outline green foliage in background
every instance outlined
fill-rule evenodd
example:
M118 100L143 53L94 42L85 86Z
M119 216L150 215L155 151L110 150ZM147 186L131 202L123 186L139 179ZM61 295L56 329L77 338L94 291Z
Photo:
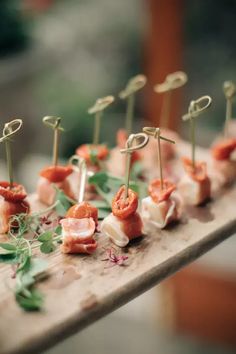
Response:
M5 56L16 52L23 49L27 46L29 38L28 37L28 26L26 21L20 11L20 6L21 0L8 0L6 1L1 1L0 10L0 56Z

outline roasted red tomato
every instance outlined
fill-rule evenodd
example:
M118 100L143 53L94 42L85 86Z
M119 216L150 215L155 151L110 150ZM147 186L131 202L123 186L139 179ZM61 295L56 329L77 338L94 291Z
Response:
M100 145L84 144L77 148L76 153L76 154L82 158L84 158L87 163L93 164L97 164L97 161L100 160L104 160L108 157L109 153L109 151L106 145Z
M154 179L149 185L148 190L149 194L154 202L157 203L167 200L168 200L173 191L176 189L176 185L166 180L163 181L163 189L161 189L161 183L160 179Z
M234 138L231 139L223 140L212 147L211 152L212 152L212 156L217 160L225 160L229 159L230 155L236 148L236 139L232 139Z
M193 166L192 162L193 161L186 157L183 157L182 160L186 173L194 180L198 182L200 182L204 181L207 177L207 167L205 162L195 162L195 166Z
M23 186L19 184L15 183L13 184L13 188L10 188L10 183L6 181L2 181L4 182L0 182L0 194L6 201L13 202L19 202L25 199L27 195L27 194Z
M98 212L97 208L93 206L89 203L84 201L83 203L77 204L73 206L67 211L66 218L73 218L80 219L87 218L91 218L94 220L96 227L98 223Z
M138 197L136 193L132 190L128 188L128 196L129 197L125 198L125 186L122 186L116 194L112 202L112 211L114 215L115 216L121 219L125 219L134 214L135 213L138 206Z
M62 166L58 165L56 166L49 166L44 168L40 173L40 175L48 180L53 183L57 183L62 182L73 172L73 170L72 166Z

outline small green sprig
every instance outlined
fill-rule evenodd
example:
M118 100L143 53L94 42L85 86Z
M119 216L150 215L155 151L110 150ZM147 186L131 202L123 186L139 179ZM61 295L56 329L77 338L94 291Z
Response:
M11 219L9 225L10 225L9 236L10 242L6 243L0 243L0 262L4 263L11 264L14 270L13 278L15 278L16 285L14 289L13 288L15 298L20 307L27 311L37 311L42 308L44 296L36 289L36 283L41 279L46 276L47 265L46 261L38 258L34 258L33 253L33 249L38 249L43 253L47 254L53 252L56 248L57 242L60 242L61 238L61 228L59 224L59 219L55 216L54 211L60 202L58 201L49 208L38 213L14 215Z

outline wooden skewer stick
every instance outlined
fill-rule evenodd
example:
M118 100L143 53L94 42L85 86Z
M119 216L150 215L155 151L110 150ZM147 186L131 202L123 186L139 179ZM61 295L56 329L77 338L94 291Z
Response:
M149 140L148 136L144 133L140 133L136 134L130 134L126 142L126 146L125 148L120 150L121 153L126 153L126 164L125 183L125 200L128 196L128 194L130 175L130 171L131 157L133 152L141 149L146 146ZM136 143L136 145L133 144Z
M231 81L225 81L223 85L223 90L225 95L226 101L226 114L224 128L224 136L227 137L228 135L228 126L229 122L232 118L232 105L233 97L235 96L236 92L236 88L235 84Z
M58 158L59 140L59 135L60 131L64 131L60 124L61 124L61 118L59 117L51 116L47 116L43 118L43 123L53 129L54 133L53 146L53 165L56 166L57 166L58 162Z
M13 173L12 155L11 152L11 137L17 133L21 128L24 122L20 119L16 119L9 122L4 125L3 134L2 138L0 138L0 142L5 142L6 152L6 157L8 169L8 173L9 179L10 189L14 188L13 187L14 180Z
M146 77L145 76L140 74L132 78L128 81L127 85L124 90L123 90L119 93L119 97L122 99L126 99L127 101L126 118L126 122L125 127L128 135L130 134L132 130L134 113L135 99L135 94L136 92L144 87L147 81Z
M154 87L154 91L158 93L164 93L162 108L161 113L160 126L165 128L168 127L171 107L171 101L172 91L182 86L186 83L188 79L186 73L185 73L181 71L177 71L166 76L166 78L164 82L160 84L155 85Z
M161 144L161 140L164 140L173 144L175 144L175 141L172 140L164 137L161 134L160 128L150 127L144 127L142 131L149 135L155 137L153 138L157 139L158 145L158 155L159 169L161 186L161 190L163 190L164 183L163 182L163 172L162 163Z
M110 104L114 102L114 97L112 96L108 96L101 98L97 99L93 107L89 108L88 111L89 114L95 114L94 133L93 139L93 143L94 145L98 145L99 143L100 135L101 123L101 119L104 109L108 107Z
M190 137L192 148L192 165L195 169L195 147L196 143L195 134L195 118L199 116L202 112L209 108L212 102L212 98L211 97L206 95L207 96L203 96L196 100L191 101L189 106L188 113L181 117L185 121L190 120Z
M69 160L69 164L73 165L73 166L79 173L79 188L78 203L82 203L84 199L86 183L87 179L87 170L86 163L84 159L76 155L73 155Z

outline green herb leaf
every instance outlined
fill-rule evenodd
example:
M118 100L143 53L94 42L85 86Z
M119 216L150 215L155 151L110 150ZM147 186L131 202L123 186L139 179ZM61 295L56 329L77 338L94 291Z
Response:
M40 251L43 253L47 254L50 253L55 250L55 246L53 242L52 241L48 241L43 243L42 243L40 247Z
M47 231L43 233L38 237L38 241L44 243L42 242L46 242L52 240L53 235L52 231Z
M62 234L62 226L60 225L58 225L55 230L54 229L55 234L60 235Z
M8 243L0 243L0 247L5 250L12 251L16 251L16 246L14 244Z
M18 258L15 252L11 252L6 250L6 253L4 254L0 254L0 263L13 264L17 264L18 262Z
M43 295L38 291L39 290L33 289L26 295L25 293L21 293L21 292L15 294L15 298L17 302L20 306L22 308L26 311L36 311L40 310L43 304L44 299Z

